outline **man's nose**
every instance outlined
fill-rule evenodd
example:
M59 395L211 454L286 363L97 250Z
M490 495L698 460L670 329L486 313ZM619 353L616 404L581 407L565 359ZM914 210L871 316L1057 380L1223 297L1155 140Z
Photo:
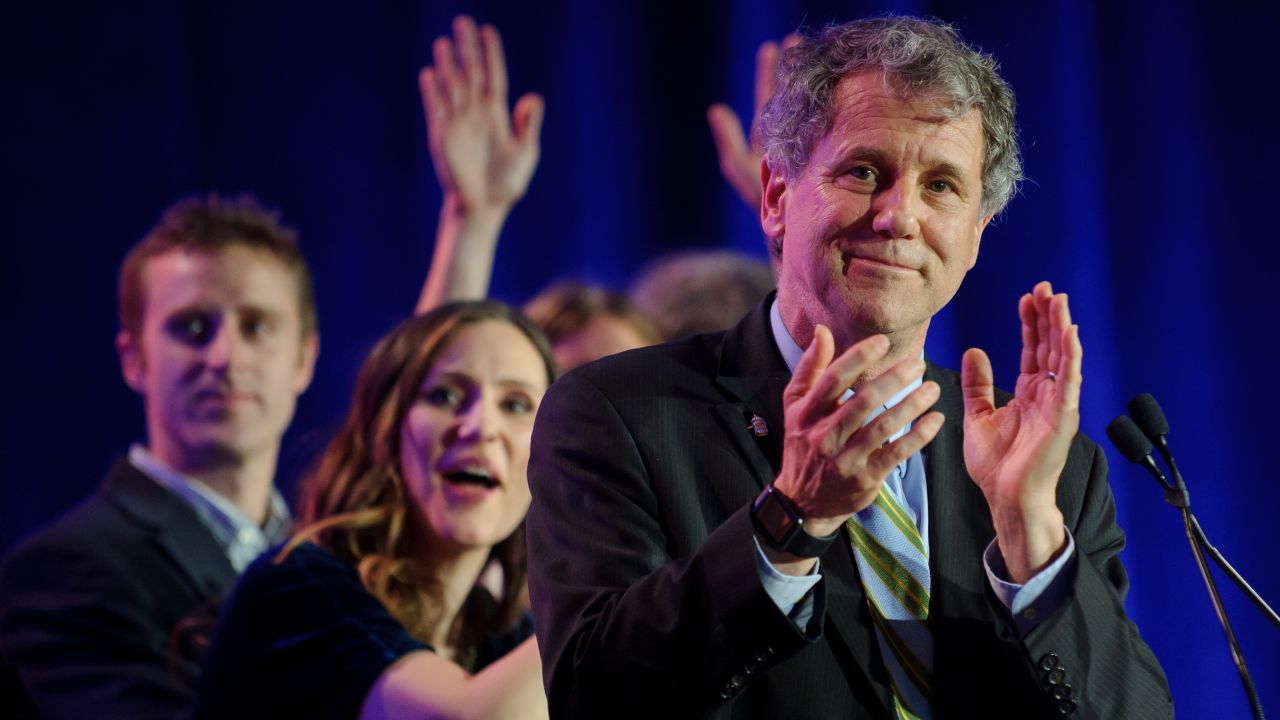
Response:
M877 233L890 238L914 238L920 232L916 212L916 198L911 184L904 179L900 179L890 187L878 194L876 201L873 228Z
M204 355L206 364L215 369L229 369L239 364L245 358L246 342L236 330L233 323L227 322L222 322L214 335L205 347Z

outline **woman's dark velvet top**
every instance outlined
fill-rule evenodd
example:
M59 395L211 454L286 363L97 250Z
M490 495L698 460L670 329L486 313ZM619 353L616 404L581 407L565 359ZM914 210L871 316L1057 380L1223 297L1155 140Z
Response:
M411 651L432 649L411 637L378 600L365 590L354 568L313 543L300 544L279 566L272 563L275 550L266 553L248 568L227 601L207 653L196 705L196 718L253 718L258 717L355 718L365 696L387 666ZM497 638L480 652L480 666L494 659L532 633L527 618L508 636Z

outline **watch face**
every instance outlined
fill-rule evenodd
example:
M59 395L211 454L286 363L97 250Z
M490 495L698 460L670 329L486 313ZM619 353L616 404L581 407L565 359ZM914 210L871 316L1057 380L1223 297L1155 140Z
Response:
M789 512L783 501L772 491L755 506L755 515L760 527L769 535L769 539L773 545L778 546L783 544L790 539L798 527L795 517Z

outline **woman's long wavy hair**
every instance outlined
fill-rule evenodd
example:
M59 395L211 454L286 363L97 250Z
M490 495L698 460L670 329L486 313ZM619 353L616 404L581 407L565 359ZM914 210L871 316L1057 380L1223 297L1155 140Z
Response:
M497 301L453 302L401 323L377 343L362 366L349 415L309 476L303 482L298 506L300 529L277 557L277 563L302 542L311 540L355 567L365 587L416 638L429 644L441 617L443 589L425 559L406 554L406 523L416 522L399 464L401 427L436 356L461 326L494 319L512 324L533 344L545 363L548 383L556 377L551 351L543 333L520 313ZM504 582L501 598L496 599L483 587L474 587L447 636L460 665L470 666L479 644L511 627L521 612L519 597L527 575L523 523L513 533L491 549L490 558L501 563Z

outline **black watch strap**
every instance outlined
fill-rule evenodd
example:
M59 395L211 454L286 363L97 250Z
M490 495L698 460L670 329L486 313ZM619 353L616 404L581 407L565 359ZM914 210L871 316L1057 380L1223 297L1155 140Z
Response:
M758 535L773 549L800 557L810 558L822 555L838 537L839 530L822 537L815 537L804 529L804 521L790 500L771 483L756 497L751 510L753 525Z

